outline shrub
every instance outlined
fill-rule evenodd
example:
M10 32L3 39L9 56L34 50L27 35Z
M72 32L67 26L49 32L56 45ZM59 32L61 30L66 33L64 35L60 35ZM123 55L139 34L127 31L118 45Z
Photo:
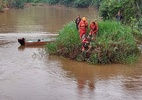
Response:
M140 10L139 6L138 8L137 5L138 7L138 2L135 0L103 0L103 2L102 2L99 10L100 14L103 18L105 20L109 19L113 19L119 10L120 10L123 16L124 16L123 21L125 24L130 23L131 21L130 17L139 19L140 15L139 16Z
M53 5L59 3L59 0L47 0L47 4L48 3Z
M98 36L96 42L100 43L102 47L103 47L101 52L102 52L104 56L101 57L105 57L108 56L106 60L105 58L103 62L118 62L116 63L120 62L121 63L128 62L128 58L133 58L133 59L138 57L139 53L140 53L135 42L135 40L133 36L131 28L123 25L117 22L113 21L101 21L103 22L99 22L99 27ZM104 61L107 60L109 61Z
M18 8L23 8L24 6L25 0L15 0L12 2L12 6Z
M89 4L88 0L76 0L74 3L75 7L78 7L85 8L89 6Z

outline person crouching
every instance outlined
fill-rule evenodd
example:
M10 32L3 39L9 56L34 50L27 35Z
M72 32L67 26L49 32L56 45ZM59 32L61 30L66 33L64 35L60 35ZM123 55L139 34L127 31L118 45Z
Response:
M92 47L91 44L91 38L89 37L85 37L82 41L82 52L87 51L85 52L89 52Z
M97 20L93 21L90 23L90 29L89 36L93 39L95 40L96 39L96 35L98 30L98 25L96 21Z

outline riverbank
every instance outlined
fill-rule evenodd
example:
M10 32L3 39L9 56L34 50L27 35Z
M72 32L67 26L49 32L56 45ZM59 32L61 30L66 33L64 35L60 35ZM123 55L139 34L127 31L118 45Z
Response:
M54 5L52 5L45 3L25 3L24 6L24 8L27 8L33 6L38 6L36 7L40 6L45 7L50 6L58 8L59 7L64 7L65 9L65 6L63 5L58 4ZM12 9L16 9L12 7L11 8L6 6L2 6L4 7L0 8L0 13L4 13L4 11L11 10Z
M56 7L66 7L64 5L60 5L60 4L53 5L46 3L25 3L24 7L26 8L32 6L41 6L45 7L49 6Z
M4 11L10 10L10 8L2 8L0 11L0 13L4 13Z

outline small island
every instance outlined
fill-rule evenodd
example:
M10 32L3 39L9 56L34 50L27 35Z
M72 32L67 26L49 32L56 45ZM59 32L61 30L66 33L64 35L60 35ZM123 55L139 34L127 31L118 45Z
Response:
M64 27L61 31L60 29L59 35L55 41L49 44L47 44L46 48L48 53L50 54L54 54L68 58L74 60L81 61L85 61L92 64L98 64L117 63L131 63L138 60L140 54L140 50L138 49L137 44L133 35L132 32L131 28L123 25L119 23L116 21L102 21L98 22L99 30L97 34L96 40L92 40L92 49L88 52L86 51L82 52L81 47L81 39L80 41L78 30L77 30L74 22L73 21L64 26Z

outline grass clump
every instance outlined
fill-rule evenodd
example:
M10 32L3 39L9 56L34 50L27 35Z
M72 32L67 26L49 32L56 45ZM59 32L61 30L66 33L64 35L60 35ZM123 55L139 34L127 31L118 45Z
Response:
M48 44L46 47L48 49L46 49L49 53L50 54L54 54L59 55L72 59L76 59L78 55L77 54L77 53L81 53L80 46L81 48L81 42L79 36L78 30L77 30L74 22L72 20L71 22L64 26L62 30L59 31L59 35L57 37L56 41L53 42Z
M96 40L91 42L92 48L89 52L82 52L81 49L81 42L79 36L78 30L77 30L74 22L72 21L63 27L63 29L59 31L59 35L56 40L56 41L47 45L47 50L49 53L50 54L55 54L72 59L80 61L85 61L92 64L96 64L101 63L99 64L116 63L131 63L137 61L139 57L140 52L134 39L131 28L125 26L115 21L102 21L98 23L99 29L98 33L97 34Z

